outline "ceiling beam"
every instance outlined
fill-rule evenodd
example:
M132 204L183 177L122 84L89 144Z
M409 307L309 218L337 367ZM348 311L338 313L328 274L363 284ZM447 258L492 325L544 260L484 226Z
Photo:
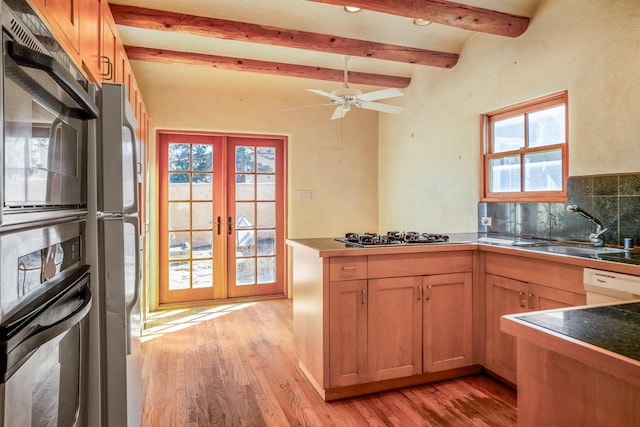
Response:
M309 0L315 2L343 6L355 6L367 10L412 18L418 18L444 25L451 26L468 30L512 37L517 37L525 32L529 24L529 18L453 2L445 0Z
M197 65L219 69L280 75L312 79L343 82L343 70L338 70L316 67L254 60L212 55L133 46L125 46L125 50L129 60L137 60L172 64L175 63L182 64ZM411 78L354 72L348 71L349 83L398 88L406 88L411 82Z
M459 55L454 53L441 52L402 46L392 45L323 34L269 27L253 24L182 14L159 10L114 4L109 4L116 24L162 31L170 31L237 41L274 45L352 56L357 56L445 68L451 68L457 63Z

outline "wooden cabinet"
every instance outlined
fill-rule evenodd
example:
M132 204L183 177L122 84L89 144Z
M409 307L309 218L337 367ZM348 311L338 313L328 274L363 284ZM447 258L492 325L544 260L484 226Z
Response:
M82 60L82 68L88 74L90 79L94 81L101 81L100 72L100 57L102 34L101 15L101 5L104 0L82 0L79 6L80 20L80 52Z
M486 356L485 365L490 370L515 384L517 377L517 364L516 343L513 337L500 330L500 317L509 314L586 304L585 291L579 292L582 287L582 268L558 263L544 262L512 256L495 254L487 254L486 260L485 288L486 310L485 332L486 342ZM551 273L545 283L564 287L563 289L529 282L525 278L535 278L540 281L545 271Z
M117 82L116 77L120 71L120 67L118 67L118 50L119 42L117 30L112 15L108 6L108 2L102 0L101 9L101 18L102 32L100 56L100 73L102 81L113 82Z
M36 3L42 8L41 11L53 27L57 37L69 55L76 60L79 58L80 50L80 1L76 0L44 0Z

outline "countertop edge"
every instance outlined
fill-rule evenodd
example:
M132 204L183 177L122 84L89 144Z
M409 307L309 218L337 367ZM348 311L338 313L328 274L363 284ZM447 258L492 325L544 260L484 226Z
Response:
M519 339L525 340L548 350L553 351L578 361L584 364L634 384L640 386L640 361L635 360L619 354L536 325L518 318L524 313L501 316L500 325L502 331ZM580 309L586 307L571 307L563 309L546 310L548 311L567 311Z

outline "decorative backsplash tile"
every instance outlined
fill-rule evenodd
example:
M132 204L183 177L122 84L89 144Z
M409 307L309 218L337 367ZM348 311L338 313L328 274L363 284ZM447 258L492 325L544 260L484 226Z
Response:
M566 206L572 204L577 205L600 220L607 229L604 234L605 244L622 245L624 237L633 238L634 246L640 246L640 174L626 174L574 177L568 178L568 203L543 203L481 202L478 206L478 232L485 232L563 240L588 240L588 235L595 231L596 226L577 213L567 211ZM480 217L492 217L492 226L481 225Z

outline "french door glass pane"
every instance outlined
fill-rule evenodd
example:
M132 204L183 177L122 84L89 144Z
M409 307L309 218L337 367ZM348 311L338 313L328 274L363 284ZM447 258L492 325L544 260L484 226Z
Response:
M497 153L515 150L525 147L524 120L524 115L517 115L519 116L510 117L500 120L495 120L493 127L493 153Z
M236 174L236 200L255 200L255 175L251 174Z
M505 192L520 191L520 181L521 177L520 170L520 156L508 156L504 157L490 159L489 165L490 171L490 192Z
M257 175L257 200L275 200L276 194L275 175L270 174L266 175Z
M275 230L258 230L257 233L258 244L257 253L258 256L275 255Z
M528 114L528 147L538 147L565 143L566 136L565 127L565 104L561 104L552 107L537 111Z
M192 264L193 277L193 281L192 288L208 288L213 286L213 268L211 260L203 260L201 261L193 261Z
M188 259L190 256L190 232L169 232L169 260Z
M191 214L190 203L186 202L173 202L169 204L169 230L188 230L190 227L190 220Z
M273 147L258 147L257 150L257 172L262 173L276 173L276 149Z
M199 145L201 144L193 144L192 147L192 160L193 164L192 171L199 171L208 172L212 171L213 163L213 147L208 144Z
M236 230L236 256L255 256L255 230Z
M560 149L547 151L525 154L524 159L525 163L524 172L525 191L562 191L562 154Z
M190 144L174 144L169 144L168 154L169 160L169 171L186 171L190 170Z
M251 228L255 227L255 204L252 202L236 202L236 228Z
M262 284L269 283L274 283L276 276L275 257L268 257L264 258L258 258L258 283Z
M235 159L236 167L235 171L239 173L255 172L255 151L254 147L246 146L237 146L236 149L236 154Z
M256 262L255 258L238 258L236 261L236 284L241 286L242 285L252 285L256 283L255 279L256 275Z
M257 228L275 228L276 224L276 209L275 202L257 202L256 204L258 220L257 218Z
M192 202L192 209L193 215L191 228L195 230L211 229L213 216L212 211L212 202Z
M170 173L169 175L168 196L169 200L189 200L189 189L190 175L187 173Z
M169 282L168 284L169 290L189 289L190 285L190 261L184 262L169 262Z
M192 195L192 200L212 200L213 196L213 188L212 184L213 178L212 174L208 173L199 173L197 174L193 174Z
M192 234L192 238L193 242L192 247L192 257L201 259L204 258L211 258L213 253L212 252L212 246L213 236L211 231L201 231L197 232L193 231Z

